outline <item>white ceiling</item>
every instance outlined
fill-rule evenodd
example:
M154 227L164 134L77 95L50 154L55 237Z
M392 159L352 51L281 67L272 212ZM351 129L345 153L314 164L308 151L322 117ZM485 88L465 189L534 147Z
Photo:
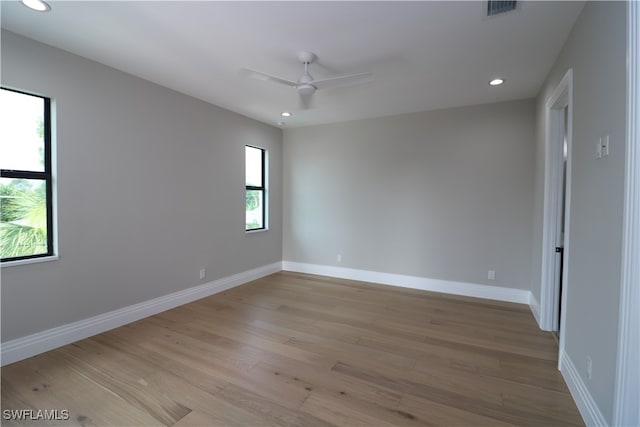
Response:
M485 18L486 2L371 2L314 2L114 1L49 1L53 9L47 13L33 12L14 0L1 2L1 24L5 29L88 58L272 125L281 120L280 112L287 110L294 112L284 127L295 127L532 97L536 95L584 4L580 2L519 2L516 12ZM317 91L313 109L299 110L297 94L293 88L243 77L238 72L243 66L293 80L298 79L302 69L296 55L302 49L318 54L318 63L312 65L311 72L316 79L363 72L373 72L374 82L355 87ZM496 75L505 78L506 84L492 88L486 83Z

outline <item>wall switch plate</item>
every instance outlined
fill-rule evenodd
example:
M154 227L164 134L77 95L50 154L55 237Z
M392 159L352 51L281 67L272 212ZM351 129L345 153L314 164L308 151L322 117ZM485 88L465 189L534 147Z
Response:
M608 134L605 136L600 138L599 137L597 141L596 152L596 158L599 159L603 157L609 156L609 142L610 138Z
M201 280L204 279L205 279L206 275L206 269L200 269L199 276Z
M493 270L489 270L488 272L488 276L487 276L489 280L495 280L495 273L497 273Z
M338 263L341 263L342 261L342 256L341 254L337 254L336 259Z

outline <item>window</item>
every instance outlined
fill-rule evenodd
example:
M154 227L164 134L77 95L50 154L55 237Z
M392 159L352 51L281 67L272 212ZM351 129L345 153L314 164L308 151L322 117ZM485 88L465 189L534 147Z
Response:
M51 136L50 99L43 97L1 88L0 93L0 249L2 262L53 255L52 183L51 166Z
M245 146L245 164L246 206L246 231L266 229L266 206L265 165L266 153L264 149L250 146Z

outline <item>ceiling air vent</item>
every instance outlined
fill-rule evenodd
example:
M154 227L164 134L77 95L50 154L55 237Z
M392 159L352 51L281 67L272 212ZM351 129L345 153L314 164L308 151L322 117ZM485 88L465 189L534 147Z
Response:
M516 1L508 1L488 0L487 5L487 16L492 16L500 14L515 10L516 6Z

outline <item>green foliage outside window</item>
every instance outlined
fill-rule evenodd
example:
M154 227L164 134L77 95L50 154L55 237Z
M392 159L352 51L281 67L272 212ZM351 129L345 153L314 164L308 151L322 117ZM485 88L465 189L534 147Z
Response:
M28 180L20 179L2 179L0 186L0 238L2 243L0 247L0 254L2 258L6 258L45 253L47 249L47 222L46 199L46 186L44 182L34 186Z
M258 208L259 204L259 195L257 191L253 191L249 190L250 191L246 191L246 211L252 211Z

